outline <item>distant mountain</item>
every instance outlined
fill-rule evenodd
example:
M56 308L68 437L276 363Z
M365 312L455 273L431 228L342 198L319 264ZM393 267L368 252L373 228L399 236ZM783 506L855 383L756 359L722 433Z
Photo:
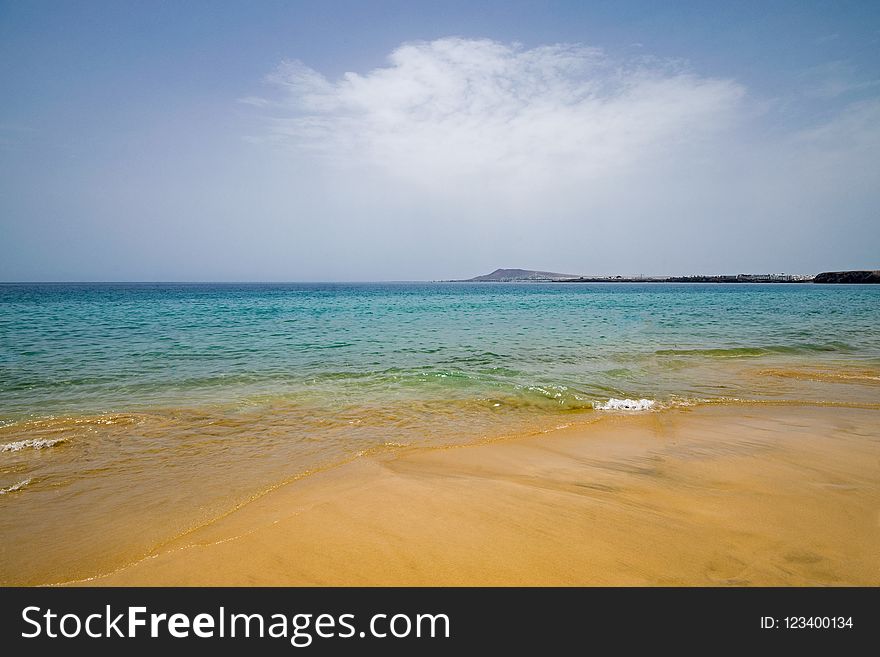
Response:
M577 275L541 271L518 269L497 269L491 273L475 277L462 282L501 282L524 281L546 281L561 280L577 278Z

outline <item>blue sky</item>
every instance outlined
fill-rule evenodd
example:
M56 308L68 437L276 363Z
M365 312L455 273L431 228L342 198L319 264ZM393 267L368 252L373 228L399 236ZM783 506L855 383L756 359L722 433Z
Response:
M468 2L0 3L0 240L5 245L0 280L370 280L446 278L517 266L585 273L667 273L818 270L880 266L880 147L880 3L786 3Z

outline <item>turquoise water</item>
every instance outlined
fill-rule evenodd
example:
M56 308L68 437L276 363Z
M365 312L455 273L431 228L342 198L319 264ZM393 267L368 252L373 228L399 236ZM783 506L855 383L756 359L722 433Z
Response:
M704 403L844 404L880 409L880 286L639 284L399 284L174 285L170 284L0 285L0 583L44 583L89 576L133 559L281 483L367 452L408 446L461 444L547 429L608 414L609 400L644 400L647 412Z
M750 392L725 388L725 381L705 380L699 365L712 360L778 358L822 364L880 363L880 289L868 286L761 285L489 284L130 285L0 285L0 419L7 422L33 416L104 412L221 402L240 403L276 396L332 404L360 400L513 397L513 401L577 408L611 397L713 397Z
M0 422L50 415L114 412L223 403L244 404L279 398L328 407L406 399L425 402L457 399L578 409L615 396L650 399L785 396L784 390L739 390L734 380L708 376L703 364L729 360L876 366L880 359L880 288L797 285L456 284L176 285L0 285Z

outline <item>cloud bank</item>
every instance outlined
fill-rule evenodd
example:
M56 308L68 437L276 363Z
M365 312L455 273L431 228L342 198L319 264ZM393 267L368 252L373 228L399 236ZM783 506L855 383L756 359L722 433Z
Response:
M587 180L628 171L648 158L661 156L670 148L687 149L732 123L745 92L741 86L729 80L702 78L670 64L645 59L626 63L613 61L597 49L576 45L555 45L529 49L490 41L449 38L426 43L405 44L391 54L388 66L365 74L349 73L333 82L299 62L285 62L268 80L284 92L283 102L294 115L275 120L273 133L338 165L358 164L372 166L403 181L429 187L480 178L480 187L541 188L555 183Z
M741 82L697 74L685 64L648 57L620 59L585 45L567 44L530 48L488 40L448 39L404 44L392 52L385 67L330 79L299 61L285 62L266 78L274 93L244 100L264 115L266 128L258 140L288 148L292 159L323 172L325 185L309 190L333 205L323 218L363 238L378 257L390 257L425 240L453 255L450 267L433 271L458 275L501 266L522 266L590 273L686 273L699 271L794 270L868 265L860 240L827 229L833 220L875 237L880 184L880 100L860 97L808 124L787 125L777 99L753 99ZM826 246L838 256L822 259ZM850 262L841 261L848 248L854 255Z

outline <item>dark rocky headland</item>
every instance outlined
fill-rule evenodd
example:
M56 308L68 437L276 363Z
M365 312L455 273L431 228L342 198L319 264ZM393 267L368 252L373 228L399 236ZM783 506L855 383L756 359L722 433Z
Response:
M853 270L851 271L823 272L814 277L813 282L823 284L880 284L880 270Z

